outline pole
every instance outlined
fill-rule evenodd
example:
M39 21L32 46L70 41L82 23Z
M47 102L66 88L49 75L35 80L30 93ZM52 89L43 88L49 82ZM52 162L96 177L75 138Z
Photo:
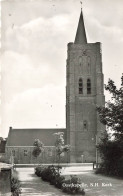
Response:
M96 169L98 166L98 156L97 143L97 134L96 136Z

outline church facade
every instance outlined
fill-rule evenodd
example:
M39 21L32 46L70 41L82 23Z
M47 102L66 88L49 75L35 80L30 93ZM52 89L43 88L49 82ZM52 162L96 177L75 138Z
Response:
M63 162L72 162L76 163L83 162L93 162L97 161L97 154L96 145L99 139L101 131L104 131L105 127L100 123L98 115L96 110L96 106L99 105L103 106L105 104L104 87L102 68L101 44L99 42L93 43L88 43L87 40L82 10L81 11L79 21L74 43L68 43L67 57L66 76L67 80L66 89L66 129L62 130L65 135L65 143L70 144L71 148L71 152L63 157ZM30 146L37 137L45 144L44 139L50 137L50 130L46 130L42 129L35 132L35 130L31 131L27 130L19 132L15 129L11 129L8 138L6 149L7 158L9 159L12 151L14 150L17 163L29 163L34 162L33 158L26 157L31 156L32 146ZM54 161L56 156L54 146L53 148L54 142L51 147L50 143L46 142L45 152L47 152L45 157L42 153L41 157L42 163L49 163ZM14 142L14 137L16 141L21 138L27 137L26 133L28 133L29 137L32 142L28 146L28 142L23 143L19 143ZM52 132L62 132L58 129ZM11 139L10 135L15 136ZM43 137L39 136L43 133ZM25 162L23 161L25 157Z

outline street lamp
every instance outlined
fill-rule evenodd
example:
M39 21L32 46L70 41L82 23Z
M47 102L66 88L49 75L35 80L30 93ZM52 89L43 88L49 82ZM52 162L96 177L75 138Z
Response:
M97 142L97 135L95 136L96 138L96 169L98 166L98 155Z
M96 153L96 167L97 169L98 161L98 156L97 143L97 135L96 133L95 138L96 139L92 138L92 141L96 140L95 141Z

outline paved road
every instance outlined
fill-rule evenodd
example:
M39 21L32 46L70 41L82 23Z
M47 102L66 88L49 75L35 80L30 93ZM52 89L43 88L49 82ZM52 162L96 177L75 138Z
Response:
M91 168L85 168L85 169L82 167L73 167L63 170L63 174L66 175L66 179L68 176L68 174L76 175L81 178L82 182L82 186L84 187L86 194L86 196L123 196L123 180L114 178L107 177L100 175L95 175ZM61 190L57 189L52 185L51 185L48 183L41 180L41 178L37 177L34 173L34 168L17 168L18 173L20 181L21 181L22 188L22 192L21 196L31 196L29 195L36 196L65 196L69 194L64 194Z

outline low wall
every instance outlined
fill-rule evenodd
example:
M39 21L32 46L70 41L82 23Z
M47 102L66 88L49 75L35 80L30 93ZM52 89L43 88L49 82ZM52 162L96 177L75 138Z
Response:
M1 165L0 163L0 191L1 195L7 195L5 196L9 195L7 196L11 195L11 175L12 167L8 165L5 164Z

